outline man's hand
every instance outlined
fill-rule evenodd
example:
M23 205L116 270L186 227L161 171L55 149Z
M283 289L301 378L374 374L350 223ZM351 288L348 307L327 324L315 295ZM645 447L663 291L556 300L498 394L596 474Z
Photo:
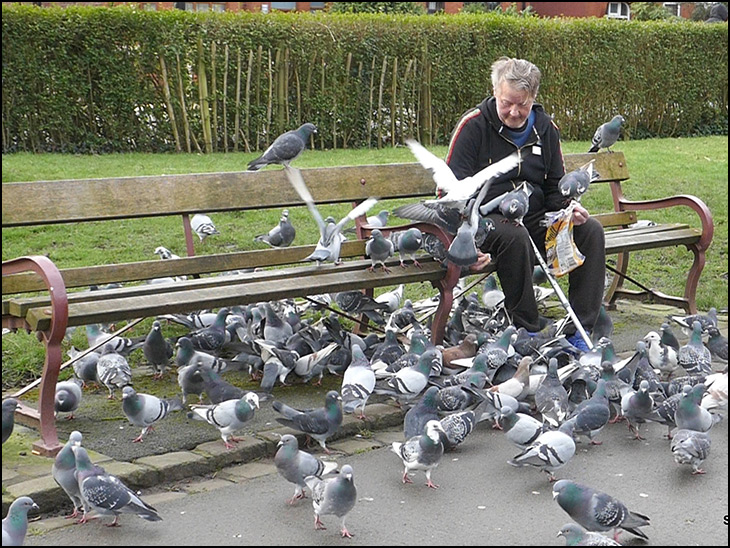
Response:
M477 254L478 258L476 263L472 264L468 269L472 272L479 272L491 263L491 255L487 253L486 254L477 249Z
M580 204L576 203L573 210L572 219L573 224L576 226L584 224L590 217L589 212Z

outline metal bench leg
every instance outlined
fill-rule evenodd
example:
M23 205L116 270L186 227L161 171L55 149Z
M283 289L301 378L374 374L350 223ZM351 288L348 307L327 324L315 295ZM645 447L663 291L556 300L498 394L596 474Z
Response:
M448 266L446 275L442 280L433 282L432 285L439 290L439 305L433 317L431 339L434 344L442 344L446 326L452 307L454 298L453 291L459 281L461 273L461 268L451 263Z

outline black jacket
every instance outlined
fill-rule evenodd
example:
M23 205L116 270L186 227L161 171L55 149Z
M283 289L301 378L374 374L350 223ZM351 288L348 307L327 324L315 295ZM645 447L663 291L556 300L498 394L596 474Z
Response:
M557 211L565 206L557 185L565 171L558 129L539 103L533 105L535 119L532 133L520 150L522 162L516 169L493 182L484 201L488 201L514 188L525 179L533 186L528 215L524 219L525 224L531 232L547 211ZM462 116L452 135L446 161L458 179L470 176L491 164L504 158L519 148L503 134L504 127L497 114L495 97L490 97Z

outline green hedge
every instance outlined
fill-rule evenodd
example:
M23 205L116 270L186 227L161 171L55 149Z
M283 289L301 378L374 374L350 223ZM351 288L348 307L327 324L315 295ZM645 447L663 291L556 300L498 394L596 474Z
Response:
M511 17L495 14L414 16L284 13L195 14L177 10L150 12L121 8L38 8L22 5L3 6L3 98L2 121L3 151L57 151L72 152L260 150L275 136L308 120L320 128L312 144L318 148L380 147L400 143L410 135L428 144L445 144L458 117L490 93L490 65L501 55L525 57L540 66L544 75L539 98L569 140L590 139L595 127L618 112L627 118L626 136L632 138L727 134L728 88L728 26L723 24L610 21L603 19L551 19Z

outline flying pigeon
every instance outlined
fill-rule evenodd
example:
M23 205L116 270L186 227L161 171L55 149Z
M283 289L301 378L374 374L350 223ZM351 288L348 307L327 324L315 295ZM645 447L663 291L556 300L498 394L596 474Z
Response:
M32 509L38 510L39 508L29 496L21 496L13 501L9 508L7 516L2 521L2 546L22 546L24 542L28 526L28 512Z
M641 538L648 540L648 536L639 528L650 525L650 518L638 513L629 511L621 501L607 494L584 485L568 480L559 480L553 485L552 492L553 497L564 511L568 513L572 519L589 531L599 532L614 529L614 541L618 533L615 529L623 529Z
M371 266L367 268L370 272L374 272L376 264L380 264L384 272L389 273L390 269L385 266L385 261L394 254L394 246L393 242L385 237L378 228L372 230L370 238L366 242L365 252L367 257L371 258Z
M107 526L116 526L120 513L133 513L148 521L161 521L162 519L154 508L143 501L117 477L105 472L103 468L93 465L86 450L80 446L74 446L73 451L76 457L76 473L85 512L79 523L88 521L87 510L94 510L101 515L114 515L114 521Z
M274 227L266 234L259 235L254 238L254 241L263 242L275 248L282 248L290 246L295 238L296 234L296 230L289 219L289 212L286 208L282 213L279 224Z
M326 529L320 518L323 515L336 515L342 519L341 528L342 537L352 538L352 534L347 529L345 523L346 516L354 506L357 500L357 490L354 484L352 467L346 463L337 475L324 479L314 476L309 476L304 480L312 493L312 498L315 515L315 529Z
M259 398L254 392L248 392L239 399L230 399L214 405L197 405L191 406L191 410L188 414L188 418L204 421L214 426L220 431L222 439L227 450L233 448L235 442L242 441L232 435L239 430L250 420L254 417L255 408L259 408Z
M428 487L435 489L439 487L431 481L431 473L439 464L444 452L444 448L441 438L442 428L438 420L431 420L426 424L424 433L413 437L404 442L393 442L391 448L393 452L401 458L404 466L404 471L402 479L402 483L413 483L408 474L413 470L423 470L426 475Z
M155 372L153 378L158 379L162 378L174 352L173 347L162 335L161 326L160 322L155 320L151 329L145 340L143 347L144 356L152 366Z
M512 221L517 225L520 225L529 208L529 198L532 192L527 182L523 182L505 195L499 203L499 210L505 219L505 222Z
M576 448L573 436L573 423L567 421L561 425L558 430L550 430L541 434L519 454L507 462L514 466L521 467L527 465L539 468L547 474L550 482L555 481L554 471L565 466L574 455Z
M8 398L2 401L2 443L4 444L13 432L14 426L14 420L15 410L20 407L18 400L12 398Z
M337 469L337 463L330 461L324 461L298 448L298 442L296 437L290 434L284 434L277 445L278 449L274 458L274 463L279 474L289 482L295 484L295 492L292 498L287 501L291 506L298 500L306 496L304 490L306 486L305 479L310 476L315 476L319 478Z
M621 546L621 544L614 540L597 533L587 531L580 526L574 523L567 523L558 531L558 536L564 537L566 541L566 546Z
M340 391L342 399L344 412L354 413L357 408L361 408L359 419L365 419L364 411L367 401L375 388L375 375L368 360L359 345L352 345L352 356L351 361L343 376L341 389Z
M114 351L114 347L111 343L107 343L104 347L101 355L97 363L97 377L100 383L104 384L109 391L108 399L114 399L113 388L122 388L131 383L132 372L128 362L122 355Z
M596 130L592 139L592 147L587 151L591 153L598 152L601 148L606 149L610 152L610 147L616 143L620 135L621 127L625 122L624 116L619 115L615 115L611 121L601 124Z
M179 410L183 409L182 403L177 399L169 400L164 400L149 394L138 393L130 386L123 387L122 404L122 409L129 422L135 426L143 428L140 434L133 442L142 442L148 431L153 428L154 424L162 420L173 411Z
M74 507L73 513L66 517L71 518L77 517L79 511L79 507L83 507L83 503L75 473L76 471L76 458L72 449L75 446L81 446L82 434L77 431L73 431L70 435L68 441L56 456L52 468L52 475L57 484L61 487L70 499Z
M420 263L416 260L416 253L421 249L423 242L423 234L420 229L413 227L407 230L392 232L390 238L398 252L401 267L406 268L405 259L411 259L415 267L421 267Z
M303 260L316 261L319 266L322 262L330 261L336 264L340 264L340 250L343 239L342 230L347 223L366 213L373 206L377 203L377 199L371 198L364 201L351 210L343 219L336 223L332 219L329 223L323 219L316 206L314 200L305 184L300 171L294 168L285 169L285 174L296 191L306 204L320 231L320 238L313 253Z
M702 325L700 321L694 320L692 326L692 333L687 344L680 347L677 353L677 363L681 367L690 375L699 373L707 375L712 373L711 358L711 351L703 344L702 337Z
M291 130L279 135L261 156L248 163L248 170L255 171L271 164L280 164L286 167L303 152L312 133L316 133L317 129L315 125L311 123L305 123L295 130Z
M212 220L208 215L202 214L195 214L190 221L192 230L197 234L202 243L208 236L221 234L220 233L215 226Z
M274 401L272 407L283 416L276 419L280 423L305 433L317 440L324 451L328 454L330 453L326 446L326 440L339 430L343 419L341 398L337 391L331 390L326 394L324 407L308 410L301 410L295 409L279 401Z
M709 455L711 443L710 437L707 433L686 429L681 429L674 433L671 443L671 448L676 464L688 464L692 466L693 471L693 475L706 473L701 467L702 463Z
M591 183L599 178L600 174L595 169L595 158L586 164L572 171L565 174L558 183L558 188L561 194L564 198L566 202L573 200L579 201L588 188Z
M80 382L73 378L67 381L61 381L56 384L56 388L54 404L54 409L56 413L71 413L65 417L68 421L74 418L74 413L79 407L82 397L81 387L79 385Z

